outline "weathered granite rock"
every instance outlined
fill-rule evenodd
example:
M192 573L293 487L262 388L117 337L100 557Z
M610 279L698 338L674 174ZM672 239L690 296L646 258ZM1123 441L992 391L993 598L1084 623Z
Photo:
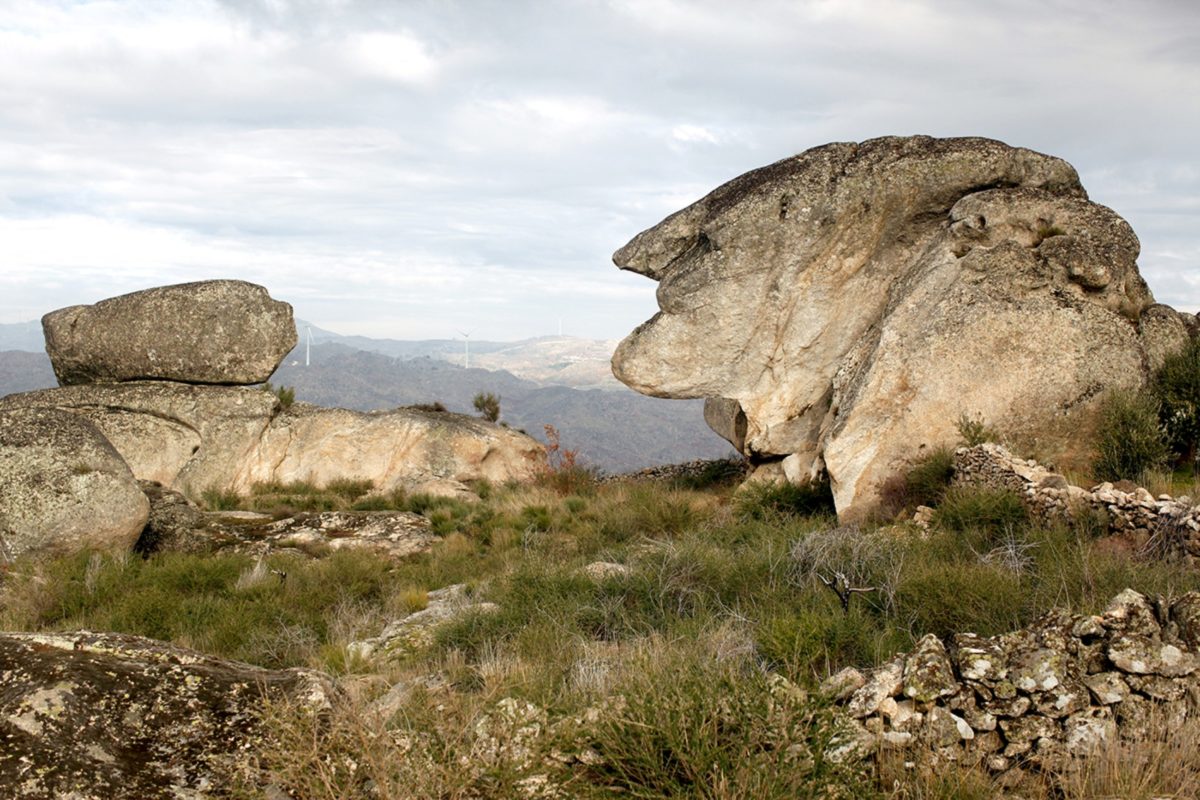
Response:
M72 306L45 314L42 320L48 353L60 385L115 382L152 379L215 384L256 384L267 380L285 356L296 345L297 337L290 304L271 299L264 287L238 280L213 280L153 288L104 300L90 306Z
M33 800L143 800L147 798L194 798L226 796L236 765L261 744L265 733L255 715L263 697L290 698L318 712L327 707L331 686L317 674L299 670L273 671L211 657L164 643L127 635L80 632L76 633L0 633L0 671L5 677L0 697L0 796Z
M532 478L545 463L544 447L526 435L467 416L405 409L371 413L321 408L299 403L284 412L274 395L254 388L205 386L159 381L148 381L109 385L70 386L0 398L0 408L60 408L91 419L124 458L137 478L155 481L195 498L207 488L244 492L257 482L306 480L320 486L338 477L370 480L378 491L417 486L432 480L466 481L484 479L499 482Z
M977 415L1068 465L1078 435L1092 423L1102 388L1137 385L1181 335L1182 318L1156 306L1140 329L1137 321L1155 303L1135 265L1139 244L1129 225L1107 208L1089 202L1073 168L1062 160L988 139L888 138L826 145L741 176L634 238L613 256L617 266L657 279L660 312L624 339L613 358L614 374L632 388L652 396L717 398L707 408L715 429L763 466L763 476L802 481L828 471L840 517L858 518L874 510L881 483L923 449L956 442L960 415Z
M182 494L151 481L139 481L150 502L150 515L134 549L145 554L163 551L197 553L231 551L260 556L270 552L287 551L317 557L345 549L370 551L390 560L397 560L428 551L440 538L432 533L429 520L419 514L395 511L303 512L279 520L267 515L201 511Z
M51 408L0 409L0 561L6 561L26 552L50 550L65 551L87 548L128 548L134 543L146 522L149 506L123 459L92 423L78 416Z
M410 654L432 646L438 628L468 615L493 613L500 608L495 603L472 599L465 584L455 584L428 592L428 603L425 608L411 613L388 624L378 636L351 643L346 649L354 656L365 659L382 659Z

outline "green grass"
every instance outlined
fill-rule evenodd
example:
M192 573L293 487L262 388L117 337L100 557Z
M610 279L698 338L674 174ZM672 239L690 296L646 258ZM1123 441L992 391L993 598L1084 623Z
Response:
M648 483L613 482L590 486L585 494L562 494L557 486L491 486L478 504L420 495L361 493L370 487L349 481L322 488L293 484L260 488L242 503L283 496L336 498L345 505L383 504L424 513L443 538L430 552L393 565L367 553L338 552L321 561L276 555L259 566L250 556L159 554L148 559L83 554L9 564L0 584L0 624L12 630L94 629L141 634L265 666L312 666L353 677L345 715L316 730L297 717L272 718L282 744L262 757L297 797L363 797L368 776L382 796L514 796L535 768L478 756L477 725L504 697L534 704L546 717L531 745L539 752L588 750L602 756L598 763L541 769L574 797L804 797L847 787L845 796L886 797L868 772L841 772L814 756L816 744L831 735L827 709L814 700L767 704L771 673L809 690L842 666L868 667L887 660L927 632L995 634L1023 626L1053 606L1094 614L1124 587L1166 596L1200 588L1200 574L1179 564L1137 561L1097 548L1090 531L1036 526L1012 494L955 488L944 492L930 534L838 527L814 489L738 491L723 485L701 491ZM496 603L498 612L471 614L439 629L431 647L380 666L349 659L345 643L378 634L387 621L424 607L430 590L467 583L474 599ZM434 674L449 686L431 695L417 690L389 720L371 720L369 702L394 682ZM820 579L840 571L873 592L853 596L848 612ZM595 560L623 564L629 572L592 580L581 569ZM626 705L581 726L572 720L620 695ZM804 744L793 765L780 741ZM319 747L331 756L304 758L305 748ZM398 754L397 736L417 745Z

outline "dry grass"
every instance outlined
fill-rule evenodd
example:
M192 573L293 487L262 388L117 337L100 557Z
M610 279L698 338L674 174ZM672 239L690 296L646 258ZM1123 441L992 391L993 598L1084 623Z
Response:
M1200 721L1194 719L1183 723L1160 707L1150 714L1146 724L1144 736L1130 740L1105 742L1085 757L1060 763L1054 766L1049 777L1064 800L1164 800L1168 798L1200 798Z

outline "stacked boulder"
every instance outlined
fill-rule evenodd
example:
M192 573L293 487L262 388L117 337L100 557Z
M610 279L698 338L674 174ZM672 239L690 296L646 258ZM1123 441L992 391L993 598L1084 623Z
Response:
M237 280L215 280L157 288L48 313L43 319L47 350L61 387L0 397L0 414L74 420L74 428L88 427L116 461L103 470L83 469L94 461L80 450L59 450L55 492L91 490L100 478L85 480L80 476L101 473L120 483L137 512L117 530L96 533L92 542L132 544L147 520L147 504L133 479L154 481L196 500L205 490L245 492L255 483L305 481L320 485L342 478L370 481L380 492L397 488L434 493L465 494L465 481L527 479L544 467L544 448L528 436L473 418L408 409L368 413L295 404L285 409L278 397L255 386L266 381L298 341L290 305L272 299L263 287ZM25 494L9 492L0 501L0 538L9 557L32 547L38 536L69 540L55 517L38 512L22 499L46 482L46 468L29 466L29 443L0 439L0 465L6 485L33 485ZM94 493L90 501L62 505L64 515L85 523L111 515L112 497Z
M920 640L915 649L864 675L850 668L830 678L825 687L840 700L857 734L853 741L860 753L924 746L937 758L953 761L978 760L995 773L1035 766L1066 756L1088 756L1108 742L1144 737L1155 712L1174 726L1200 712L1200 592L1187 593L1173 602L1149 598L1127 588L1098 616L1074 615L1055 609L1025 630L988 638L969 633L955 634L946 643L931 634Z
M1083 515L1088 515L1092 524L1102 524L1106 533L1126 539L1136 551L1144 552L1149 548L1159 555L1183 558L1193 565L1200 560L1200 511L1188 496L1152 495L1147 489L1124 482L1117 485L1107 481L1088 489L1070 484L1065 477L1032 460L1020 459L998 444L986 443L974 447L957 449L954 456L954 484L1012 490L1020 495L1033 516L1043 523L1078 522Z

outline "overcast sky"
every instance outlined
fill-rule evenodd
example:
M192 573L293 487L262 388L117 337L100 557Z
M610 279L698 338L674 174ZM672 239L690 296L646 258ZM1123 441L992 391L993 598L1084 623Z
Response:
M161 284L231 276L262 283L306 319L337 332L401 338L448 338L465 329L478 339L500 340L555 333L618 339L655 311L652 281L613 268L610 254L637 232L740 173L819 144L893 134L982 135L1061 156L1076 166L1091 196L1128 219L1142 240L1141 268L1158 300L1195 312L1200 306L1200 1L994 0L986 2L663 0L485 1L319 0L43 2L0 0L0 323L32 320L51 309Z

